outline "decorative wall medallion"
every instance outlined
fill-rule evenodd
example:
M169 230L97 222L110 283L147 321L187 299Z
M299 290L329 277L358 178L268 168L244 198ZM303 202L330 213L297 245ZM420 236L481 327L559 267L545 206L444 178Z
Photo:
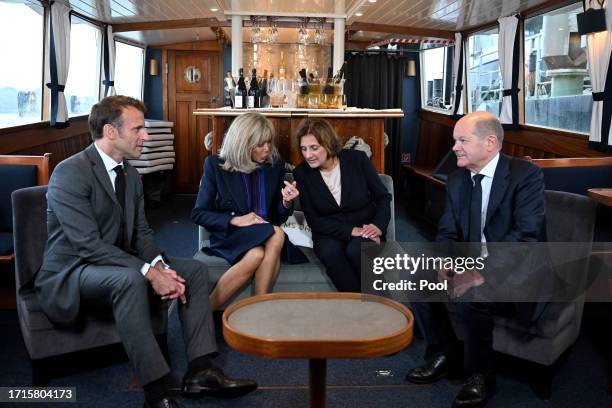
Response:
M201 72L199 68L195 66L187 66L189 67L185 68L184 75L185 80L190 83L198 83L201 78Z

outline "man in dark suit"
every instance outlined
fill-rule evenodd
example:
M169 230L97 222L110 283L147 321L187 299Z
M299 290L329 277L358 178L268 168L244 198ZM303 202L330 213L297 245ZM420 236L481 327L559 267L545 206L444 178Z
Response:
M44 311L53 322L64 323L74 321L81 308L107 309L112 310L121 339L145 391L145 407L179 407L178 403L169 396L172 379L169 367L154 337L149 316L150 305L157 302L179 299L179 311L189 364L182 386L183 393L190 395L238 396L255 389L256 383L249 380L232 380L211 364L211 358L216 352L214 329L208 298L209 287L206 267L197 261L165 258L155 242L153 232L145 219L142 183L137 172L125 159L139 156L147 136L144 126L144 106L140 101L124 96L106 97L92 107L88 126L95 142L81 152L61 162L54 170L48 188L48 240L42 267L35 279L37 294Z
M502 273L489 273L502 263L507 267L513 256L491 250L493 242L545 242L545 212L543 175L540 169L528 161L512 158L500 152L503 141L503 129L497 118L488 112L473 112L457 121L453 135L454 141L453 150L457 157L458 170L451 174L446 185L446 204L445 211L439 223L436 242L477 242L475 254L486 258L486 265L491 267L480 272L474 268L460 275L450 271L440 271L441 279L462 282L452 291L455 297L469 296L480 290L495 293L495 289L508 285L507 279L524 282L530 270L515 270L511 275ZM543 309L543 304L496 301L477 301L453 302L465 331L463 352L459 348L445 305L440 303L413 303L412 307L428 344L425 364L409 371L407 380L414 383L431 383L447 375L460 361L463 354L464 368L471 376L456 397L454 405L460 407L483 406L494 391L495 379L492 368L492 352L494 315L513 316L526 324L533 324Z

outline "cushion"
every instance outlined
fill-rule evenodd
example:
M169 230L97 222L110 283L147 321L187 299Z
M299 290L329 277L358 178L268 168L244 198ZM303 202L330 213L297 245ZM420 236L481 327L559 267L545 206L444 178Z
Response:
M564 191L583 195L587 195L587 190L591 188L602 188L609 187L612 179L612 166L588 166L584 167L544 168L543 172L546 189L551 190Z
M12 232L12 214L11 193L18 189L37 185L37 168L33 165L0 165L0 180L3 180L0 184L0 232Z

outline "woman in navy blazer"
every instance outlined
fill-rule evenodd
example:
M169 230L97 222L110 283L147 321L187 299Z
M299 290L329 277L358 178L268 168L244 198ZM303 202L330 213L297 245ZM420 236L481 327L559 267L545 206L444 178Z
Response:
M341 141L329 123L321 119L307 119L300 124L297 133L297 140L305 161L294 170L294 177L302 193L300 201L308 223L313 233L314 251L326 267L327 273L338 290L358 292L361 288L360 261L361 242L375 242L379 244L384 239L390 218L390 206L391 196L380 180L371 162L363 152L354 150L343 150Z
M212 254L224 258L232 265L219 279L209 298L212 311L224 303L249 280L255 275L255 294L268 293L280 269L280 255L286 234L277 226L284 223L293 210L292 200L300 194L295 185L284 181L284 164L272 143L274 131L272 124L261 114L250 112L236 118L229 128L218 156L210 156L205 160L204 171L192 217L195 223L210 231L210 246L206 250Z

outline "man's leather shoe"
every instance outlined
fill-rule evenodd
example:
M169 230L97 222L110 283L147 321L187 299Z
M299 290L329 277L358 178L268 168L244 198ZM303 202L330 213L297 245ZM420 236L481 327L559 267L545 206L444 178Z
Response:
M204 395L209 396L225 398L233 398L241 396L253 391L258 387L255 381L244 379L232 379L228 377L218 368L212 367L204 370L200 370L188 371L185 375L182 385L182 395L187 396L200 396Z
M174 399L167 397L159 401L159 402L155 404L151 404L145 400L144 407L145 408L181 408L181 406Z
M480 373L476 373L471 375L456 397L454 403L454 407L458 408L475 407L480 407L484 406L489 398L493 395L496 385L495 376L491 374L487 375Z
M425 364L422 366L411 369L406 376L406 380L412 383L421 384L427 384L432 383L448 375L452 364L454 363L449 355L445 354L440 354L427 360Z

